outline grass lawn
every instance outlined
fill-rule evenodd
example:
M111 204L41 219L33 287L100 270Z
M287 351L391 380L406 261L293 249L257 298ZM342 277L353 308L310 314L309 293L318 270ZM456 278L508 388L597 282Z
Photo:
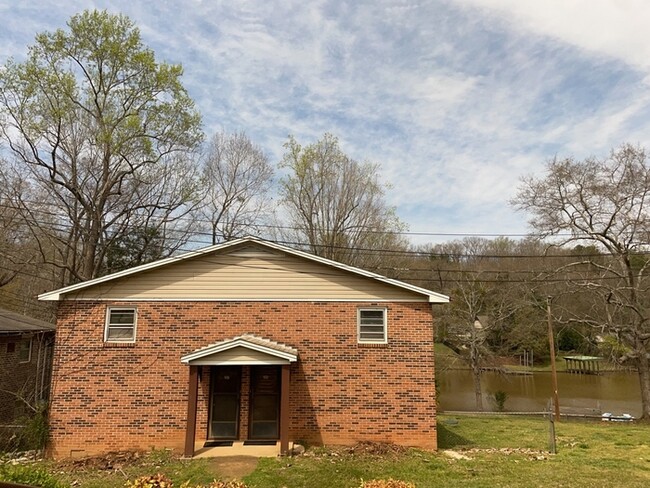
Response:
M623 486L627 488L650 486L650 425L617 423L564 421L556 425L558 454L548 455L548 421L538 417L439 416L439 452L432 453L415 450L393 451L383 455L350 453L347 449L309 449L307 455L292 458L260 459L255 470L242 479L251 487L324 487L358 487L361 479L391 478L414 482L417 487L509 487L513 486L536 487L600 487ZM117 470L93 470L71 469L65 465L42 462L38 464L68 486L75 480L80 487L103 488L123 486L127 477L132 479L140 474L166 473L179 486L182 481L207 482L215 478L226 478L211 460L178 461L163 452L155 452L136 463ZM453 450L456 460L442 451Z

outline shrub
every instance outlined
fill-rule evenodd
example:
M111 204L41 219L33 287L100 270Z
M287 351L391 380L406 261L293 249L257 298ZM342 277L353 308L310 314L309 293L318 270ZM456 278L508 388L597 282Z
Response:
M384 480L384 479L365 481L362 480L360 488L415 488L415 485L412 483L399 480L395 480L391 478Z
M49 438L49 425L47 407L47 403L43 402L35 407L33 414L18 419L18 423L23 426L16 434L12 440L13 449L18 450L40 450L44 449Z
M498 412L503 412L505 408L505 403L507 400L508 396L507 392L506 392L502 390L495 391L492 396L494 403Z
M49 474L45 470L28 465L14 465L6 464L0 466L0 481L19 483L27 485L36 486L43 488L65 488L65 485Z

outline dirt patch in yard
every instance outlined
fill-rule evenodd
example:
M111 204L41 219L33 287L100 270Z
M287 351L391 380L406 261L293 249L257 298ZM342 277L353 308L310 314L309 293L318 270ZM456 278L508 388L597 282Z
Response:
M137 465L150 465L155 466L164 463L164 460L153 460L147 455L148 453L140 451L122 451L118 452L111 452L101 456L86 457L77 459L66 459L57 462L58 467L67 471L119 471L125 467Z
M209 458L209 465L217 472L222 479L235 479L240 480L251 473L256 469L258 462L258 458L250 456L228 456L224 457Z

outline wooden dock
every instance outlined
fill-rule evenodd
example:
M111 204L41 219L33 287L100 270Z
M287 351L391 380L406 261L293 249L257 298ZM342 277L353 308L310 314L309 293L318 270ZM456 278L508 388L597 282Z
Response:
M564 360L566 361L566 370L568 373L587 374L593 374L597 375L600 374L600 363L605 359L601 357L591 356L564 356Z

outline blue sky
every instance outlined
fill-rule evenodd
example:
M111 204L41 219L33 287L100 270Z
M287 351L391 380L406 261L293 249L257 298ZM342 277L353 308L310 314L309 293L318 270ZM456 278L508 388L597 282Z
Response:
M541 172L544 162L553 157L604 155L625 141L650 147L650 3L645 0L562 0L300 1L73 1L0 2L0 65L10 57L21 60L37 32L63 27L70 16L88 7L128 14L139 26L144 42L155 51L158 59L184 65L184 83L202 113L206 132L243 130L278 162L289 133L305 144L329 132L339 137L343 150L356 159L379 163L383 180L391 184L387 199L413 232L449 233L520 234L527 232L526 217L507 206L522 175ZM418 238L414 241L441 240L433 237Z

